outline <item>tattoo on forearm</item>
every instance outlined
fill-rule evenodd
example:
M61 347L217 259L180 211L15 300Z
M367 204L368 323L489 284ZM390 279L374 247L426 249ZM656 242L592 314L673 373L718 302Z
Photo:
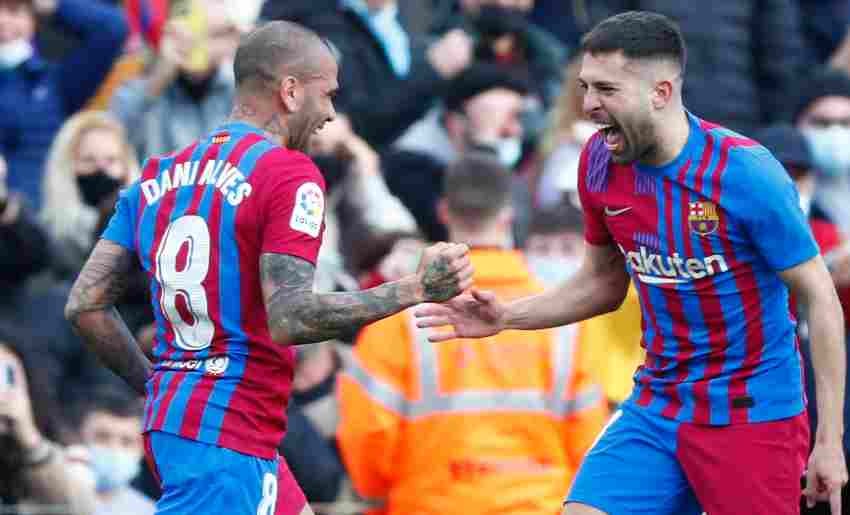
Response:
M286 335L289 344L301 344L351 336L363 325L395 313L413 304L412 287L399 283L390 283L368 290L349 293L337 293L317 294L312 291L314 268L310 263L299 258L276 254L264 254L261 259L263 290L267 297L266 301L269 324L273 333Z
M66 316L76 331L84 340L88 348L98 356L102 362L130 384L137 392L144 393L144 385L150 373L151 365L118 313L114 306L124 293L132 263L132 255L116 244L100 241L73 286L66 309Z

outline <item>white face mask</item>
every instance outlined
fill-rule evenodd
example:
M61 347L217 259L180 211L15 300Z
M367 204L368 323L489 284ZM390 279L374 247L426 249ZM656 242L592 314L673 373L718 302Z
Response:
M26 61L31 58L34 53L33 45L30 41L23 39L19 39L4 44L0 44L0 69L11 69L15 68Z
M556 256L528 254L526 260L533 275L539 279L545 285L554 285L559 284L566 280L575 274L581 263L581 259L562 256Z
M816 128L806 129L804 133L810 145L815 169L824 176L831 177L838 177L850 173L850 128L834 125L826 128Z
M799 201L800 207L803 212L807 217L810 215L813 198L812 194L802 194L802 192L799 196Z
M512 168L516 165L520 158L522 153L522 142L520 138L502 138L494 147L498 156L499 162L504 166L508 168Z
M92 464L96 477L96 488L98 492L112 491L126 486L139 474L141 457L128 451L104 446L92 445L89 449Z

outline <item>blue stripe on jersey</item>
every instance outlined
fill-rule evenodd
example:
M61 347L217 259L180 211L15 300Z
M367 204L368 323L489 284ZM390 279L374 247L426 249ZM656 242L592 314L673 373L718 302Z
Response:
M153 271L154 267L150 258L156 230L156 223L162 203L160 198L153 206L147 206L144 210L140 224L140 255L146 264L145 269ZM169 348L165 338L166 321L161 311L160 300L161 291L158 282L152 278L150 282L151 286L151 302L157 329L155 337L154 354L156 358L160 358ZM163 171L172 167L175 159L171 157L164 157L160 160L156 177L160 176Z
M646 289L648 293L650 308L654 311L656 322L662 335L662 346L658 357L667 356L671 351L675 354L677 342L668 336L673 334L673 322L662 287L647 285ZM665 218L666 214L666 207L664 187L664 174L659 174L654 177L656 202L658 213L658 223L657 228L659 245L659 249L652 249L652 252L663 255L672 253L673 249L668 248L667 230ZM667 402L664 398L658 395L653 395L650 406L654 409L663 410ZM655 366L659 367L663 364L656 360ZM667 367L670 363L662 363ZM654 393L659 393L654 388Z
M194 194L196 186L184 187L177 188L175 202L169 220L169 225L174 222L179 218L185 215L191 204L192 198ZM198 161L204 156L211 145L211 141L208 140L203 142L199 142L192 154L189 158L188 162ZM178 350L171 355L171 359L178 360L184 359L186 353L182 351ZM199 175L202 170L198 170ZM175 346L175 350L180 348Z
M178 372L173 371L160 371L160 384L157 392L157 396L153 399L152 404L153 404L150 418L148 419L148 423L146 429L152 429L155 420L157 420L162 403L163 400L168 393L169 385L171 381Z
M698 298L692 294L693 282L686 285L681 285L675 292L681 303L683 315L688 328L686 336L689 342L699 341L694 338L695 329L704 326ZM686 256L685 235L689 231L689 227L683 227L681 209L684 200L690 199L688 190L675 186L671 188L672 192L671 200L673 208L672 225L673 238L676 251L679 251L680 256ZM693 402L692 383L684 381L679 383L676 387L681 404L679 416L688 419L692 418L694 406ZM685 174L685 178L698 167L699 162L691 162L689 169ZM689 362L688 371L688 377L692 376ZM679 174L678 169L674 173ZM683 200L683 195L687 197Z
M743 306L734 276L730 274L716 274L712 279L717 294L721 303L721 309L726 330L725 357L720 376L709 381L708 390L710 409L710 424L727 424L730 420L729 403L724 401L728 398L731 375L743 362L745 351L745 335ZM718 167L724 136L714 131L715 145L712 158L713 166L705 176L704 183L711 185L714 178L720 171ZM720 238L711 238L712 253L725 256L727 263L732 257L726 254ZM727 225L727 235L733 229ZM729 166L728 156L725 167ZM723 192L721 188L721 205ZM736 334L740 338L733 338ZM729 172L725 169L724 175ZM727 218L727 224L731 221Z
M219 273L221 324L224 331L234 336L228 343L228 355L231 359L228 380L219 380L214 384L207 406L215 406L221 409L205 409L202 417L199 437L200 441L217 441L219 436L224 417L232 395L243 375L248 352L247 339L242 327L240 267L240 259L236 233L235 220L238 206L232 206L224 199L222 203L219 245L220 264L230 263L234 266L220 266ZM258 160L276 146L266 140L260 140L249 148L236 167L246 178L250 177ZM246 356L242 359L233 359L237 356Z
M203 371L184 371L185 377L168 406L163 428L164 431L171 432L178 434L182 423L182 418L194 387L203 375ZM182 187L177 189L175 204L168 223L172 223L186 214L191 205L197 186L195 185L190 187ZM199 143L187 162L200 161L212 145L211 139L207 138L205 141ZM171 359L180 360L187 358L187 352L177 351L172 355ZM194 353L189 352L189 358L194 357ZM199 166L198 174L203 173Z

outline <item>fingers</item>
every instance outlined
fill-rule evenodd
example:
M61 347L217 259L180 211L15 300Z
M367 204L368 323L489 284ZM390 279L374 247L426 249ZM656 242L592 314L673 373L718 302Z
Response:
M447 316L433 316L429 317L419 318L416 323L417 328L425 328L446 326L451 324L451 319Z
M841 487L840 485L833 488L829 495L829 501L831 509L831 513L836 514L842 513L841 508Z
M808 508L813 508L816 502L818 481L814 468L810 465L806 471L806 485L803 491L803 494L806 498L806 504Z
M454 339L458 337L457 332L453 329L448 329L448 330L436 332L429 334L428 339L429 342L436 343L442 342Z
M450 315L452 311L448 308L444 306L437 304L424 304L417 308L414 312L415 317L420 318L435 316L446 316Z

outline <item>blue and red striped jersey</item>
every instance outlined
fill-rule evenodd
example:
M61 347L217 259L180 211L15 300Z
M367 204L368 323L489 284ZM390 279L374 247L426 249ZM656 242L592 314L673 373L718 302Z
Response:
M157 329L154 345L154 372L147 385L144 429L166 432L265 458L273 458L286 426L286 412L295 362L294 349L275 344L270 337L260 281L259 259L262 253L289 254L315 263L324 227L324 178L306 155L285 149L265 138L260 130L236 121L223 126L183 150L146 160L141 178L123 192L103 237L135 252L150 278L153 307Z
M586 221L586 239L591 245L617 245L625 257L626 267L639 293L646 362L634 373L635 388L630 401L666 417L701 424L719 425L774 420L800 414L805 405L801 360L786 286L777 273L816 257L818 250L799 204L795 187L785 170L764 147L727 129L702 120L688 113L690 132L687 143L676 159L662 167L614 164L600 134L594 135L584 148L580 162L579 189Z

